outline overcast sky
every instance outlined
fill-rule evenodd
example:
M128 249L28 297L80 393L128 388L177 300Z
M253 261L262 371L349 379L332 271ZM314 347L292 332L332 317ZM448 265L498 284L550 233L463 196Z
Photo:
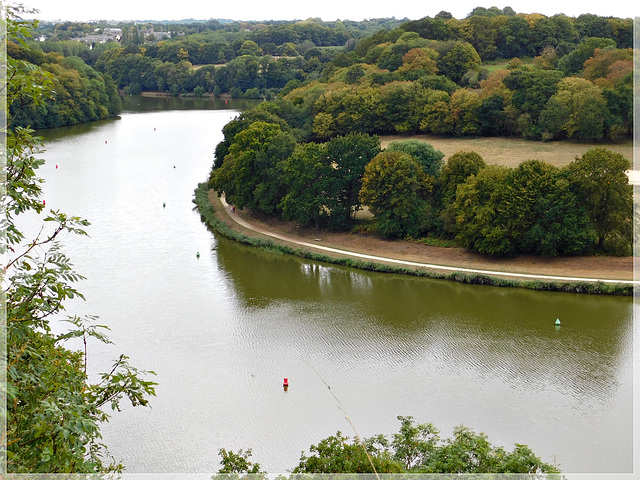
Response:
M450 12L455 18L464 18L477 6L502 8L509 6L519 13L539 13L550 16L560 13L574 17L584 13L590 13L602 16L634 17L640 14L637 0L614 0L610 1L596 0L569 1L547 0L530 1L517 0L506 3L488 3L482 0L456 0L448 2L440 2L424 0L395 1L329 0L308 1L302 0L277 0L273 1L255 0L183 0L176 1L160 0L21 0L26 6L40 10L37 18L44 20L54 20L58 19L79 21L98 20L166 20L224 18L236 20L290 20L317 17L327 21L339 19L360 21L364 19L388 17L418 19L427 16L433 17L442 10Z

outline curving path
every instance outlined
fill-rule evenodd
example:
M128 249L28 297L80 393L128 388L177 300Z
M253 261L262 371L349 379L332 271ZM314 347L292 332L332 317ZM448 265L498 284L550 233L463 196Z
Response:
M640 285L640 281L634 280L608 279L532 274L509 272L503 271L456 267L402 260L386 257L365 254L306 242L296 238L268 231L257 226L236 215L225 199L221 196L220 200L229 214L233 221L247 229L282 241L300 246L342 255L380 262L391 263L406 266L453 272L458 272L490 275L495 276L519 278L534 280L563 281L575 281L598 282L617 284L625 284Z

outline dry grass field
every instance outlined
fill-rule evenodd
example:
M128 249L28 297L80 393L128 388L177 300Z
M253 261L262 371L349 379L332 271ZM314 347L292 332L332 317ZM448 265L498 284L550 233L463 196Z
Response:
M541 142L514 138L490 137L465 137L455 138L423 134L410 136L396 135L380 136L382 147L386 148L391 141L400 140L417 139L428 143L445 154L445 160L452 155L460 151L473 151L481 155L487 164L497 164L514 167L527 160L541 160L559 167L567 165L590 149L600 147L608 149L621 154L631 162L633 161L633 144L631 140L619 143L582 143L567 141Z

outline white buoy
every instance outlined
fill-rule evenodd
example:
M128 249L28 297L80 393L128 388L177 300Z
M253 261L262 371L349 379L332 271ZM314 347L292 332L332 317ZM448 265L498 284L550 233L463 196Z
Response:
M556 324L557 326L561 325L561 322L558 317L555 322L555 326Z

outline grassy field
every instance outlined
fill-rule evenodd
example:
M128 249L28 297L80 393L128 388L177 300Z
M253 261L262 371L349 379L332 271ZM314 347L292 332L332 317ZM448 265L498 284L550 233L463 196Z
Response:
M428 143L445 154L445 160L452 155L460 151L473 151L481 155L487 164L497 164L514 167L526 160L537 159L560 167L567 165L590 149L600 147L608 149L621 154L631 162L633 161L633 141L629 140L621 143L580 143L569 141L539 142L515 138L490 137L462 137L458 138L437 136L424 134L411 136L397 135L380 136L383 149L392 141L399 140L417 139Z
M499 61L491 61L482 63L481 68L486 69L489 73L493 73L494 71L503 69L507 69L510 62L510 60L507 61L501 60ZM532 59L520 59L522 63L522 66L532 66L533 62Z

